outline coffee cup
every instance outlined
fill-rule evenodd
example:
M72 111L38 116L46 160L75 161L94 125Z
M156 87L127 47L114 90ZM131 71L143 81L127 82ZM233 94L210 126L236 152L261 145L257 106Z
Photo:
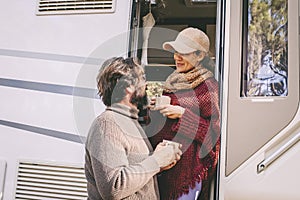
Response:
M156 97L155 106L170 105L171 99L169 96L161 95L163 96L158 96Z
M167 144L165 145L171 145L175 148L174 149L178 148L177 149L181 148L180 147L180 143L174 142L175 141L165 140L164 138L163 142Z

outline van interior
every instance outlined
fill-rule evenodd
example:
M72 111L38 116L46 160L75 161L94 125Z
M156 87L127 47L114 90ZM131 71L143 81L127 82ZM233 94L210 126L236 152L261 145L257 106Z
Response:
M165 42L174 40L179 32L185 28L190 27L195 27L200 29L206 33L210 40L210 57L215 58L216 50L215 46L216 34L216 21L217 5L216 0L141 0L133 4L131 25L133 30L131 36L131 51L136 50L133 54L141 59L145 67L147 79L149 81L164 81L169 74L173 71L175 67L172 53L167 51L163 50L162 45ZM138 29L140 31L134 31Z

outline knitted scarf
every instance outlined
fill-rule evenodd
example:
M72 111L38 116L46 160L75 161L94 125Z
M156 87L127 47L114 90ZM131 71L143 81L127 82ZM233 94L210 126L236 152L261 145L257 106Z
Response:
M179 90L193 89L207 79L211 77L213 77L213 73L204 67L200 64L199 64L189 71L185 73L175 71L171 74L169 76L164 84L164 91L168 92L169 93L173 92L173 93Z

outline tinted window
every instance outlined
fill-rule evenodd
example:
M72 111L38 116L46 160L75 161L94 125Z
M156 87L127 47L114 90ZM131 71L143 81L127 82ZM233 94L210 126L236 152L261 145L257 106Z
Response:
M287 0L249 0L244 2L244 7L243 48L243 63L241 87L241 96L246 97L277 96L287 96L288 92L288 56L288 21L287 17L288 5Z

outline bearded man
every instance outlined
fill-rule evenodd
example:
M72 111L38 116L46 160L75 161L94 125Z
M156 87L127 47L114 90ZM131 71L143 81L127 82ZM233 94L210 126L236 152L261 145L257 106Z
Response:
M145 103L145 94L146 82L143 67L137 63L134 59L130 58L125 59L120 57L107 60L103 65L97 77L98 91L103 103L107 106L105 111L96 118L90 128L86 143L85 170L87 180L88 200L113 199L147 199L152 200L159 199L159 193L155 174L174 166L182 154L181 150L177 147L162 142L157 145L154 152L144 131L138 122L138 107L143 107Z

